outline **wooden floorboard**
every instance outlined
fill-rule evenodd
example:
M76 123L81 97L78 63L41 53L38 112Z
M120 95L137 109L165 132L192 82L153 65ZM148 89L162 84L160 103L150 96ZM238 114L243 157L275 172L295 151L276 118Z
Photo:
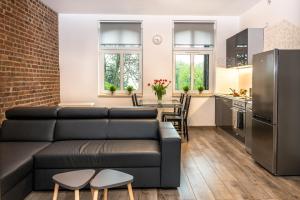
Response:
M204 128L190 128L190 142L182 144L181 182L181 186L177 189L134 189L134 194L135 200L293 200L300 199L300 177L276 177L267 172L253 161L250 155L245 152L244 146L229 135L217 129L208 127ZM52 192L32 192L25 200L52 200ZM127 190L121 189L119 190L109 190L109 200L128 199L128 195ZM58 200L69 200L74 199L74 193L70 192L60 192ZM81 200L87 200L91 199L91 194L87 190L80 193Z

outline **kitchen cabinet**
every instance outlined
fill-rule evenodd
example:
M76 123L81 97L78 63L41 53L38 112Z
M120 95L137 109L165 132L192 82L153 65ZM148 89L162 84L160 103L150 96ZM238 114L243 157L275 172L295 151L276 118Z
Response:
M249 61L248 63L248 29L245 30L236 35L236 39L235 54L235 66L241 66L248 65Z
M248 103L246 106L246 130L245 141L246 151L250 154L252 154L252 103Z
M263 29L259 28L250 28L242 31L231 37L226 40L226 67L228 68L235 67L239 67L243 66L252 65L252 59L253 55L262 52L264 43L263 39L264 33Z
M227 98L220 97L216 97L215 100L215 120L216 126L221 128L225 130L226 131L232 132L233 129L232 124L232 109L231 111L232 105L232 100Z
M220 97L215 97L215 123L217 127L221 127L222 123L222 98Z
M234 67L235 65L235 42L236 38L234 36L226 40L226 63L227 67Z

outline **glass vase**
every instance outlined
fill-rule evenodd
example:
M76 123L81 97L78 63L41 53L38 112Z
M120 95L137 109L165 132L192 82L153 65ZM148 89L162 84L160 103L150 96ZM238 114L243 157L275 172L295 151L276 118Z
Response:
M162 92L157 92L156 94L158 103L161 103L162 102L162 98L163 96Z

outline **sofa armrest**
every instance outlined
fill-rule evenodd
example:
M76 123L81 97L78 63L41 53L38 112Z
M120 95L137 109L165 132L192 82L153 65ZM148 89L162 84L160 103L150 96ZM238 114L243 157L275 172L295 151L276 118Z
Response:
M161 187L170 188L179 187L180 185L180 172L181 150L181 138L175 128L173 127L164 128L164 124L160 124L159 132L160 136L161 152Z

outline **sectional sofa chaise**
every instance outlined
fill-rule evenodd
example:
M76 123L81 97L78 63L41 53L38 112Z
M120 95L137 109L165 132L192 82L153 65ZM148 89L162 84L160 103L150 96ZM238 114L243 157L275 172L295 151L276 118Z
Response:
M53 184L51 179L54 174L67 171L87 168L99 170L106 168L116 169L133 175L135 179L133 184L135 187L146 188L152 187L159 188L174 188L180 185L180 164L181 138L171 124L157 122L157 110L153 108L132 107L124 108L70 108L48 107L21 107L11 109L6 112L6 119L2 124L0 131L0 200L20 200L33 190L53 190Z

